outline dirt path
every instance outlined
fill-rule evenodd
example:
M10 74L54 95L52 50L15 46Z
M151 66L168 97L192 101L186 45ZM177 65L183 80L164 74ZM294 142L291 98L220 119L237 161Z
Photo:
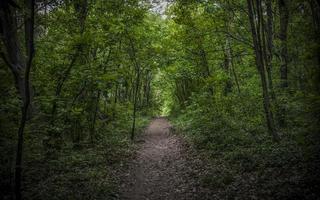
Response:
M170 133L170 123L164 118L157 118L151 122L141 139L142 141L136 157L129 166L129 170L122 185L122 194L121 199L140 200L160 200L207 199L202 193L197 180L198 175L196 169L193 168L193 164L188 161L188 154L183 144L183 140L177 136Z

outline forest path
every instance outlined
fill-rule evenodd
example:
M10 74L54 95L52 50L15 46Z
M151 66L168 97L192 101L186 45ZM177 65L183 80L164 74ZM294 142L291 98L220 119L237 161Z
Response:
M198 160L190 157L183 139L175 135L170 132L171 126L167 119L163 118L155 118L150 124L143 135L141 137L141 142L136 157L133 161L129 163L129 168L121 188L121 199L136 200L161 200L200 199L209 199L201 191L197 178L199 176L199 172L193 163Z

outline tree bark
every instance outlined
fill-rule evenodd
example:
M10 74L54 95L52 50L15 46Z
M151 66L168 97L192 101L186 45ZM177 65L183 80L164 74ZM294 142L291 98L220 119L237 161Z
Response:
M232 92L232 84L230 74L231 62L231 48L230 41L228 36L226 36L226 42L224 50L224 70L227 77L224 89L224 92L225 96L231 92Z
M137 106L138 94L139 90L140 74L140 67L138 67L136 73L136 78L137 76L134 90L134 103L133 114L133 118L131 134L131 140L133 140L135 136L136 117Z
M130 47L129 55L132 62L134 66L135 72L135 78L132 90L133 90L133 109L132 118L133 116L131 135L131 140L134 140L135 135L136 119L136 114L137 108L138 98L140 79L140 65L137 61L136 54L136 50L134 46L134 44L131 37L129 36L128 35L129 39Z
M23 149L24 137L24 131L27 120L28 113L28 109L30 104L30 96L31 90L29 78L33 60L34 54L34 14L35 0L26 0L25 5L28 13L24 15L25 19L25 31L26 53L26 60L23 55L18 42L18 36L14 10L15 9L10 6L14 6L11 1L5 1L1 2L0 7L0 20L1 32L3 40L7 53L8 57L2 52L2 56L5 61L8 65L14 75L16 88L22 100L22 105L21 109L22 113L18 131L18 137L16 154L15 173L15 187L14 191L16 200L22 199L21 190L22 164Z
M287 68L288 61L287 42L287 31L289 19L288 0L279 0L279 4L280 22L280 31L279 35L280 43L280 53L281 61L280 68L281 88L287 88L288 86L288 66Z
M258 0L256 2L256 10L257 16L255 16L254 11L254 4L253 0L247 0L248 8L248 12L251 29L254 47L256 66L257 66L261 81L262 87L263 101L263 105L269 134L273 137L274 141L279 141L279 138L280 139L275 127L273 115L271 108L270 98L268 88L267 82L264 62L263 57L263 53L261 37L262 37L261 30L261 15L259 6L261 6L260 1Z
M314 26L316 37L317 37L316 40L318 43L319 45L320 41L320 36L319 38L320 32L320 0L309 0L309 3L312 11L312 15ZM316 82L316 88L315 88L319 95L320 91L320 47L318 46L315 53L317 55L315 55L317 60L316 61L318 66L318 70Z
M5 2L1 2L0 13L0 18L1 34L3 42L6 52L1 52L1 56L5 62L9 67L14 77L15 86L22 101L24 103L26 100L24 73L26 69L26 61L20 46L18 36L16 20L15 14L16 10L14 7L12 7L8 1L3 1Z
M235 66L233 58L233 52L231 47L230 51L231 57L231 63L232 71L235 81L239 95L241 93L240 86L237 74L235 70Z
M280 76L281 82L280 86L284 93L286 95L287 90L288 86L288 60L287 39L287 32L289 20L289 10L288 8L289 4L289 0L279 0L279 4L280 22L280 30L279 34L280 44ZM279 120L279 123L280 127L286 127L286 96L285 97L284 95L283 101L281 104Z
M267 45L266 52L266 58L267 68L268 80L268 84L272 100L276 103L276 96L274 90L272 76L272 71L273 65L272 67L273 53L273 37L274 33L273 28L273 15L272 4L272 0L266 0L266 6L267 20L267 24L266 26L264 25L266 33L266 40L267 42L266 47Z

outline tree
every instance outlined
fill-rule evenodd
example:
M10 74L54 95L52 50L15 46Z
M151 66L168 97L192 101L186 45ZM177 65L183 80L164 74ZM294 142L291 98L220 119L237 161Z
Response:
M21 118L18 133L18 137L16 153L15 174L15 196L17 200L22 199L21 192L22 161L24 137L24 131L26 124L31 97L29 77L34 55L34 26L35 4L35 0L29 0L25 1L25 9L26 9L24 17L26 53L24 55L22 51L23 51L18 42L18 26L16 22L17 21L15 13L17 8L21 10L13 1L7 0L0 3L0 27L1 33L5 47L6 53L7 54L1 53L2 57L11 70L15 80L16 88L22 100L21 111Z
M280 29L279 33L280 45L280 70L281 88L283 91L287 91L288 85L288 63L287 36L287 32L289 20L289 0L279 0L279 4L280 22ZM286 114L286 108L285 108L287 103L288 102L284 101L281 106L280 116L279 123L281 127L285 127L286 126L286 122L285 118Z
M251 29L253 42L254 46L255 57L256 63L260 77L262 86L263 98L263 104L267 123L268 131L275 141L279 141L280 139L275 127L273 113L271 108L270 95L269 93L265 69L266 69L263 50L263 44L264 38L262 33L263 29L263 25L262 21L264 20L262 16L262 11L261 2L257 0L256 5L252 0L248 0L248 12Z

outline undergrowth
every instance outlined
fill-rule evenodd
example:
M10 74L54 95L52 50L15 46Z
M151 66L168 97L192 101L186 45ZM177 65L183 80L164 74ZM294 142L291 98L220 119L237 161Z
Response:
M193 98L193 103L172 119L178 130L197 151L207 164L201 183L210 189L217 199L320 199L318 192L320 188L319 175L319 140L317 122L317 111L312 110L312 104L293 103L290 108L291 115L300 116L300 119L289 121L287 129L282 131L282 140L276 144L267 133L266 128L262 125L264 120L261 113L261 105L242 105L249 101L243 101L241 97L229 97L217 99L211 101L204 97Z
M134 145L130 140L131 120L119 120L111 122L105 125L101 125L96 136L97 141L93 143L88 142L88 140L84 140L76 146L67 139L71 133L62 133L64 140L59 149L51 150L48 156L48 149L43 142L47 132L39 133L29 132L26 139L23 175L23 195L24 199L45 199L50 200L73 199L118 199L119 179L119 175L127 159L130 159L134 151L132 152ZM137 117L137 135L149 122L149 117ZM2 160L4 164L1 171L12 173L13 168L11 166L13 162L9 157L6 162ZM2 187L1 196L5 199L10 199L11 191L10 187ZM9 179L2 179L2 185L8 185ZM7 146L2 146L1 149L10 147L9 143Z

